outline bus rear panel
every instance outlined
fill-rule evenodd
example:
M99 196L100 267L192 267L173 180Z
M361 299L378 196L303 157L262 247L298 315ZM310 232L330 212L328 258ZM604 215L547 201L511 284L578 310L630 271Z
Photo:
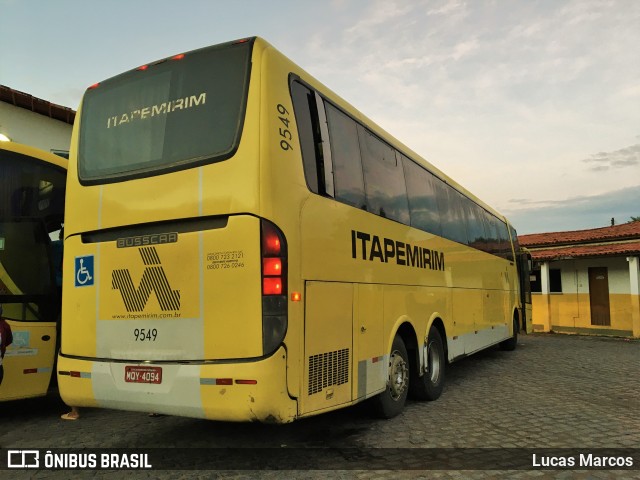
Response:
M68 211L67 228L65 270L74 274L65 280L63 341L58 371L62 396L68 404L171 413L195 417L289 422L296 413L295 402L289 399L286 384L286 351L281 345L287 329L286 238L275 224L258 216L259 172L256 114L259 81L250 89L252 40L204 49L146 65L91 87L84 96L78 129L73 134L79 146L71 174L79 188L71 190L68 203L82 205Z

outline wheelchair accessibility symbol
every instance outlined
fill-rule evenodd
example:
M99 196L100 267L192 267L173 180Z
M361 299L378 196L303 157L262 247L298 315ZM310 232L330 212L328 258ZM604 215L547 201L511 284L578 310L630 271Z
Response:
M75 287L91 286L94 285L94 255L87 255L89 256L75 257Z

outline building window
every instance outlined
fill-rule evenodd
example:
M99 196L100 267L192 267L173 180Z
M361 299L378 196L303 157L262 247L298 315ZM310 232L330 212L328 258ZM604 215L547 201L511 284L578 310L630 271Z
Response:
M562 293L561 270L559 269L550 269L549 271L550 293Z
M549 279L550 293L562 293L561 269L549 269ZM536 293L541 293L542 291L541 270L539 265L534 267L530 274L530 278L531 292Z
M530 287L532 293L541 293L542 289L541 288L541 271L539 265L535 265L530 273Z

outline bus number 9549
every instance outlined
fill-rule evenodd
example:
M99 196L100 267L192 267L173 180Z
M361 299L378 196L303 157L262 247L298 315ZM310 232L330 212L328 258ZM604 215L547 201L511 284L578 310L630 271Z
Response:
M133 333L136 341L142 341L140 342L149 341L155 341L157 337L157 329L153 328L154 329L146 329L142 328L140 329L136 328Z
M292 150L292 146L290 142L294 139L289 128L290 121L288 117L290 112L281 104L277 104L277 110L280 115L278 118L285 128L279 127L279 133L281 137L283 137L280 141L280 146L282 150L287 151Z

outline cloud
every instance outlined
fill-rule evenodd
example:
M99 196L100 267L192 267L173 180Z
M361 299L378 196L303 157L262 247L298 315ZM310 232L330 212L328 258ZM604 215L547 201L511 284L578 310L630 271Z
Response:
M347 37L353 41L357 41L363 39L368 39L377 32L377 28L387 24L397 18L402 17L411 10L411 7L400 2L396 1L375 2L375 8L369 9L369 15L364 15L360 21L345 31Z
M636 144L613 152L602 152L592 155L588 158L581 161L592 166L589 170L597 172L605 171L610 169L623 168L634 166L640 166L640 144Z
M636 101L633 97L640 97L640 83L636 84L635 84L628 86L624 86L620 88L619 95L623 97L632 97L632 101Z
M640 216L640 183L636 186L608 192L600 195L588 196L577 196L560 200L546 200L514 199L510 201L515 207L503 210L506 215L521 234L576 230L602 227L610 225L611 218L615 218L616 224L624 223L630 220L630 216Z
M638 50L625 47L639 42L640 33L634 21L640 14L640 2L631 2L621 9L617 2L594 0L569 0L565 2L516 2L507 9L499 2L480 2L435 0L404 2L384 0L337 3L330 22L318 24L290 57L303 60L302 66L388 132L500 211L516 213L528 228L538 231L564 228L568 218L582 222L574 228L601 227L611 220L638 208L611 205L608 211L600 211L607 193L638 185L639 158L637 128L640 67Z
M448 15L453 13L464 8L464 3L460 1L445 1L427 11L427 15Z

